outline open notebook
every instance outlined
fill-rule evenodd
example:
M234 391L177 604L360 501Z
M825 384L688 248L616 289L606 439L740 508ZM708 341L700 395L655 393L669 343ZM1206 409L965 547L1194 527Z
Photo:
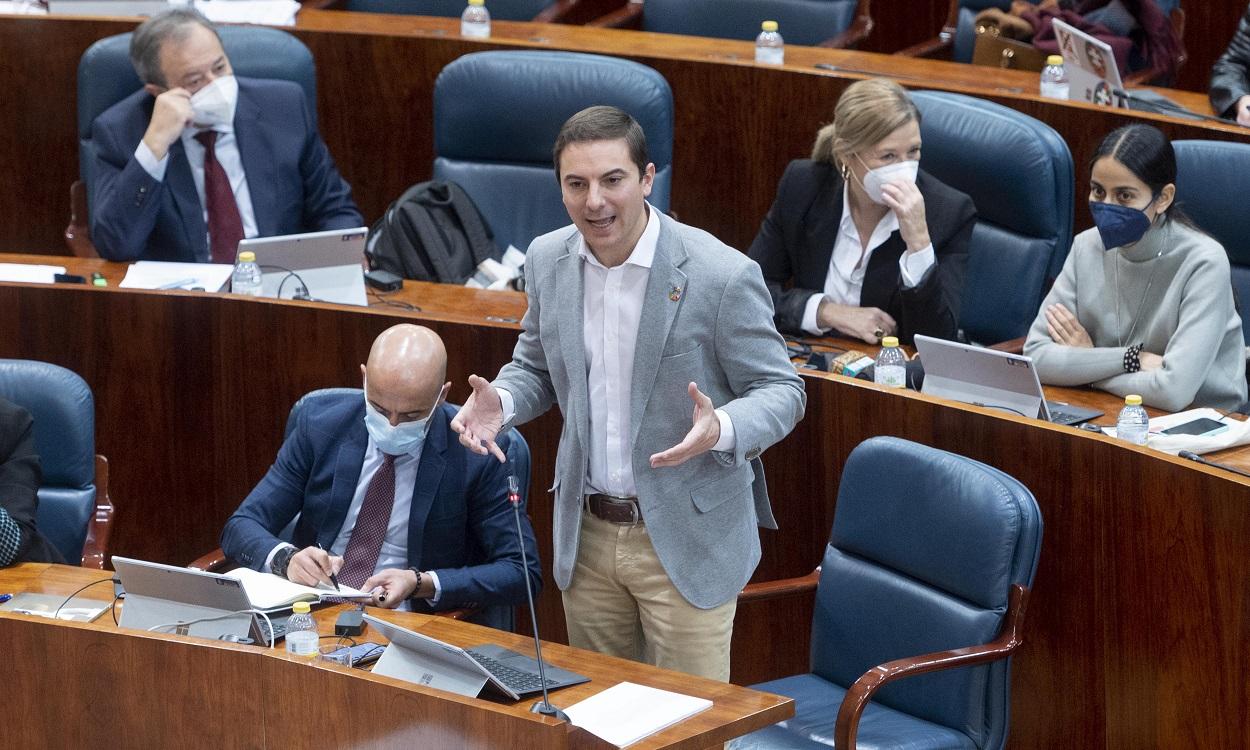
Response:
M299 601L316 602L329 598L352 599L372 599L372 594L342 584L337 591L333 586L321 585L314 587L297 584L269 573L264 573L246 568L239 568L227 572L223 575L240 581L252 606L258 609L267 610L286 608Z

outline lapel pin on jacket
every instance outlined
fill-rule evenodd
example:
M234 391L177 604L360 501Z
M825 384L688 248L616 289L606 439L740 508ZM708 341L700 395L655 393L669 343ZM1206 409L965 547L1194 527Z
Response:
M678 302L681 298L682 290L680 286L672 286L669 293L669 297L670 301L674 302Z

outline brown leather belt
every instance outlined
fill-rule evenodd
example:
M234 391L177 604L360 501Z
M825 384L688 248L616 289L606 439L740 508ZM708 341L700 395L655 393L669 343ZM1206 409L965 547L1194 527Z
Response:
M631 497L616 497L597 493L586 495L586 508L594 516L609 523L639 525L644 523L637 498Z

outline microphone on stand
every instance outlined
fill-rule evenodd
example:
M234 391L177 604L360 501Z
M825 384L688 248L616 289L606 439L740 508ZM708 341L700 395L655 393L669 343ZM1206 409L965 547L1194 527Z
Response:
M523 575L533 630L534 644L537 657L540 681L542 689L542 700L535 702L530 712L553 717L569 723L569 717L561 709L550 704L538 626L536 609L534 605L524 538L522 531L519 512L520 500L520 486L514 471L508 475L509 501L513 507L517 537L521 552L523 565Z
M1232 466L1209 460L1202 456L1186 450L1181 450L1178 454L1179 457L1216 468L1222 469L1241 476L1250 477L1250 472L1245 471Z

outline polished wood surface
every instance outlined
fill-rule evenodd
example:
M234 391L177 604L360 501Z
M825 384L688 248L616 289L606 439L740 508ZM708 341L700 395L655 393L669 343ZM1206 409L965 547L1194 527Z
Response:
M740 250L748 247L773 199L778 179L789 160L807 156L817 127L830 119L836 98L850 82L869 75L889 75L911 88L935 88L985 97L1050 123L1067 140L1078 165L1084 165L1101 137L1117 126L1140 119L1158 125L1172 138L1245 139L1249 132L1238 127L1040 99L1035 74L845 50L789 47L784 67L755 65L752 43L550 24L494 22L490 40L460 39L457 19L305 10L292 31L311 48L317 62L319 126L337 163L350 184L366 220L373 221L407 186L430 177L433 157L431 110L434 79L446 64L466 53L490 49L561 49L629 57L657 69L670 82L676 104L672 209L682 220L709 231ZM135 20L61 17L0 17L0 86L17 105L0 109L0 113L0 252L68 253L62 234L70 213L69 187L78 177L75 113L76 69L81 53L96 39L133 29ZM1199 112L1208 108L1204 94L1168 92L1176 102ZM1089 225L1084 202L1078 200L1077 228ZM1078 185L1086 181L1083 166L1077 166Z
M1021 649L1014 658L1011 748L1239 747L1250 730L1246 674L1250 669L1250 558L1243 549L1250 534L1250 480L1092 433L832 375L804 371L808 400L806 417L786 440L763 455L779 531L761 530L762 557L755 582L807 575L819 563L834 515L841 468L852 448L872 435L889 434L960 453L1012 474L1035 493L1045 522L1042 554ZM111 545L116 553L183 565L214 546L224 520L268 467L280 443L286 413L298 397L312 388L358 384L358 369L374 336L394 322L425 320L447 340L454 401L465 398L469 372L491 375L509 358L518 326L486 317L518 318L525 303L520 294L411 283L397 296L421 305L423 313L193 293L116 290L120 265L66 258L63 263L81 274L100 269L114 286L0 284L0 356L49 360L79 372L95 390L99 450L110 456L112 493L121 509ZM746 684L806 671L811 598L802 595L741 602L735 622L733 681ZM546 495L561 423L555 411L522 427L533 451L532 514L546 576L538 607L545 637L564 641L561 598L550 576L552 511ZM1099 406L1113 423L1118 399L1089 391L1052 389L1051 398ZM1249 448L1216 454L1215 458L1250 467ZM0 259L41 261L40 255Z
M6 747L84 747L102 742L117 747L277 748L294 747L355 748L611 748L585 731L528 711L533 699L518 701L466 698L361 670L288 656L285 651L117 628L107 612L92 624L68 623L0 612L0 637L6 645L6 671L17 686L0 705ZM590 682L553 692L552 703L565 708L624 680L712 700L712 708L645 739L632 747L695 750L712 746L793 715L793 700L550 643L543 645L546 661L592 678ZM495 643L526 653L533 651L532 639L449 619L370 608L370 614L461 647ZM100 578L100 573L60 566L28 564L0 572L0 591L64 594ZM340 606L319 610L316 615L322 635L331 635ZM107 585L85 590L83 597L107 601ZM368 626L359 641L388 642Z

